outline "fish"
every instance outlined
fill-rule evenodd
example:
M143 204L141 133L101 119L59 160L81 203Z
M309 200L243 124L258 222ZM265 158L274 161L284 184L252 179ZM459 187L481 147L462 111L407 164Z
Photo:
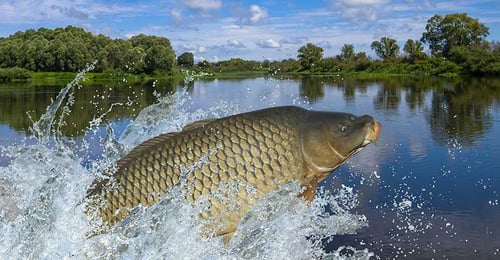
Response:
M228 242L245 213L266 194L279 189L282 185L295 181L301 182L302 191L297 195L309 202L313 200L318 184L354 154L378 139L382 125L369 115L356 116L349 113L337 112L314 111L295 106L271 107L269 108L225 117L198 121L187 125L181 131L163 134L152 138L138 145L123 158L117 161L108 177L95 179L87 191L87 201L86 212L92 217L100 220L103 225L99 233L104 233L130 214L131 210L139 205L150 206L156 203L169 191L177 187L189 202L194 203L202 197L208 202L208 206L200 215L201 219L205 220L206 234L210 236L221 236Z

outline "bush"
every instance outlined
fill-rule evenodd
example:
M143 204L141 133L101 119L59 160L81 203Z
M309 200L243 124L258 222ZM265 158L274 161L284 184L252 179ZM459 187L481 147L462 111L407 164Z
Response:
M13 80L25 81L31 78L31 73L29 70L17 67L12 67L14 68L0 68L0 81L7 82L9 82Z

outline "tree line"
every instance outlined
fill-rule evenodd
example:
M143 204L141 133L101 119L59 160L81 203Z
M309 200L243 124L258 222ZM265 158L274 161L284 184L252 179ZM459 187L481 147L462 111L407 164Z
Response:
M420 39L408 39L402 49L398 44L398 40L385 36L372 42L370 47L378 57L374 59L368 56L366 52L356 52L354 44L344 44L341 48L339 54L333 57L324 57L322 48L312 43L307 43L298 49L297 59L286 59L279 61L272 61L266 60L262 62L248 61L237 58L215 63L204 61L197 64L194 68L216 72L222 71L261 70L266 70L273 73L336 74L358 72L396 74L452 75L468 75L481 76L490 75L495 76L500 75L500 42L489 42L485 40L489 33L489 28L474 18L470 17L464 13L441 15L437 14L428 19L426 27ZM430 53L425 53L424 44L428 45Z
M379 59L372 59L364 52L355 52L354 44L343 44L339 54L334 57L323 57L323 48L308 42L298 50L297 60L291 59L270 63L271 68L277 70L319 73L344 72L368 72L402 74L421 74L434 75L453 74L482 76L489 75L500 75L500 42L488 42L484 39L489 35L489 28L474 18L470 17L465 13L456 13L458 14L435 15L430 18L420 39L408 39L401 50L396 39L385 36L371 43L371 48ZM428 45L430 52L429 54L424 51L424 44Z
M0 38L0 68L22 68L30 71L43 72L74 72L80 70L87 64L97 60L95 71L100 72L119 69L128 72L151 74L155 72L172 72L176 62L176 56L167 37L149 36L142 34L132 37L126 40L110 38L101 34L95 36L81 28L70 26L53 29L41 28L37 30L31 29L22 32L18 32L6 38Z
M356 52L354 44L344 44L337 55L333 57L323 57L323 49L312 43L308 43L298 49L297 59L286 59L279 61L266 60L262 61L245 60L238 58L217 62L201 61L195 64L193 54L188 52L182 53L177 58L168 38L141 34L127 39L112 39L101 34L95 35L73 26L51 30L46 28L32 29L16 33L6 38L0 38L0 80L8 80L18 74L26 77L26 70L38 72L74 72L97 59L96 72L119 71L140 74L175 74L181 69L186 68L208 72L249 71L262 71L276 73L334 73L367 72L399 74L410 74L419 73L431 75L451 74L490 75L500 75L500 44L496 42L488 42L484 39L489 35L489 28L465 13L435 15L430 18L420 39L408 39L401 50L397 40L386 36L372 42L371 47L378 58L371 58L364 52ZM424 52L424 43L428 46L430 53Z

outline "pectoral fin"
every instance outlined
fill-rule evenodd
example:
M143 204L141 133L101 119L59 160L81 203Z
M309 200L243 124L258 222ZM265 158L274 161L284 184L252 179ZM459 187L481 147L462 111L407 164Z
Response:
M223 230L217 231L216 236L222 236L223 243L227 245L234 234L234 233L236 230L237 226L235 225L233 226L232 224L232 226L227 228Z
M314 179L309 182L305 184L302 184L302 188L305 189L304 191L299 194L299 197L301 197L305 199L306 201L311 202L313 201L316 191L318 183L319 182L315 179Z

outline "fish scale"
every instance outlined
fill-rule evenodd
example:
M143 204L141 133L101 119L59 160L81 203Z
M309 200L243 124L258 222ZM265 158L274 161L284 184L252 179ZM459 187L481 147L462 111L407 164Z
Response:
M245 116L220 119L174 134L164 134L145 142L137 147L125 158L117 162L118 169L114 176L118 187L113 189L111 183L105 180L96 181L89 192L91 201L100 201L101 206L96 210L103 222L111 226L126 216L132 208L140 204L151 205L159 200L160 196L165 193L175 185L179 185L180 175L185 174L186 183L182 189L188 200L193 202L203 195L209 196L210 203L217 206L209 208L202 216L215 219L231 218L239 220L257 198L277 187L279 183L285 183L293 179L297 179L303 164L301 156L297 153L299 149L298 144L274 144L275 140L298 139L299 132L297 127L303 119L305 113L304 109L283 108L289 114L285 121L282 116L284 111L276 110L274 114L249 114ZM231 182L236 186L232 188L240 191L235 193L222 192L223 196L233 196L238 205L236 212L228 212L222 201L215 198L211 193L216 192L221 182ZM254 199L248 200L249 196L243 186L251 186L260 192L251 195ZM227 223L222 229L236 225L238 223ZM192 171L193 165L197 165Z
M112 177L96 180L88 191L86 212L92 217L102 221L104 227L95 233L105 232L116 223L128 215L131 209L141 204L146 206L154 204L167 192L178 185L181 193L189 201L193 203L203 196L207 198L208 208L200 214L205 224L205 233L223 235L229 238L246 212L266 194L291 181L299 181L305 189L300 195L309 201L313 199L317 183L325 178L348 158L359 150L377 139L380 132L380 124L369 116L356 117L346 113L309 111L302 108L291 106L272 108L240 114L218 119L204 120L187 125L180 132L163 134L146 141L135 148L126 156L116 163L116 171L107 173Z

